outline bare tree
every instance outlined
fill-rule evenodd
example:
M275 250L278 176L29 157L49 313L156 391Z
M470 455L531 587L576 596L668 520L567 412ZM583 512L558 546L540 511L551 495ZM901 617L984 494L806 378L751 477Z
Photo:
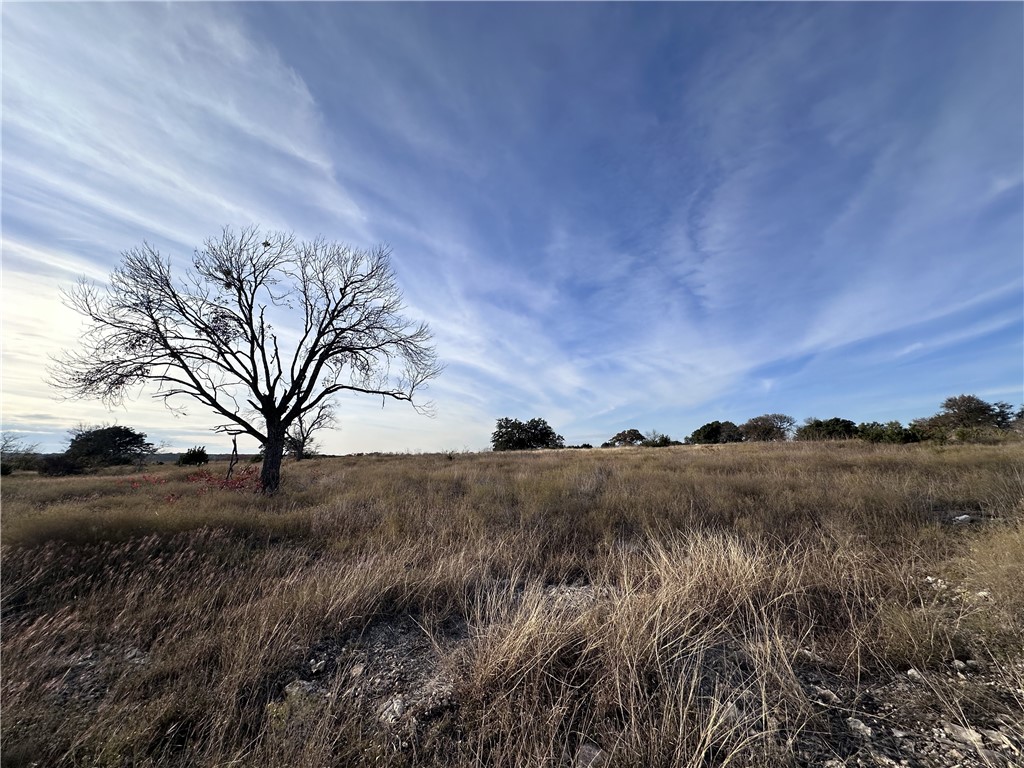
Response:
M248 434L263 443L265 456L260 479L265 493L278 490L286 433L299 417L315 414L339 392L365 393L408 402L421 413L425 406L413 404L414 395L441 371L427 326L404 319L402 299L386 247L362 250L322 239L300 242L285 233L263 233L253 226L235 234L229 227L196 251L183 278L172 278L171 263L148 243L126 252L103 288L83 280L64 294L66 304L85 316L88 323L79 347L56 360L50 370L50 382L74 398L99 398L110 408L149 383L156 386L153 395L180 412L170 401L181 394L196 400L226 420L215 429L231 435ZM271 320L298 326L279 332Z
M313 452L316 446L312 435L318 431L334 427L336 423L335 415L332 403L326 402L317 407L316 411L298 415L286 432L285 441L286 451L297 461L303 460Z

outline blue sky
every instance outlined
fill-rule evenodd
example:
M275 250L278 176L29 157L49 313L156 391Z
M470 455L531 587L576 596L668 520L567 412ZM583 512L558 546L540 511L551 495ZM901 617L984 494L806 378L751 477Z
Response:
M225 445L206 430L217 421L197 406L178 419L146 395L111 413L97 403L58 402L43 381L47 355L74 344L80 323L59 302L58 290L83 275L102 281L125 250L148 240L179 261L223 226L252 223L366 246L389 242L411 316L429 321L447 369L426 394L437 406L433 420L371 398L340 398L341 429L323 438L326 451L482 449L498 417L544 417L570 442L600 443L622 428L657 429L680 439L711 419L743 420L768 411L806 417L904 421L935 412L945 397L965 392L1020 404L1024 387L1024 6L1018 3L864 4L3 4L3 427L55 451L76 422L129 424L174 447Z

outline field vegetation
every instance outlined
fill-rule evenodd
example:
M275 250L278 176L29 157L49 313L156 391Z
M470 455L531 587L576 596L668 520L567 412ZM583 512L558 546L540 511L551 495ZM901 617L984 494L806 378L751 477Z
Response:
M15 471L2 484L3 766L625 766L824 765L828 759L873 765L905 753L927 766L929 729L941 724L1000 734L1006 743L959 744L963 765L1010 764L1021 755L1013 734L1024 710L1024 589L1024 447L1014 442L991 445L894 445L841 441L506 453L370 456L309 460L289 466L276 496L254 494L259 479L244 470L224 484L224 467L111 468L92 475L52 478Z

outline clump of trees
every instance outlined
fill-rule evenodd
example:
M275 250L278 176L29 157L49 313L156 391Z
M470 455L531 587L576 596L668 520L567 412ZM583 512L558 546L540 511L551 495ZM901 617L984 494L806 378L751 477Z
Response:
M385 246L364 250L320 238L300 243L286 233L265 233L251 226L237 233L228 228L196 251L184 273L172 274L171 262L149 243L123 253L121 262L103 287L84 282L64 294L66 303L87 319L87 330L75 349L54 362L50 382L74 398L98 398L109 406L120 404L126 396L149 384L165 403L183 396L195 400L224 419L216 430L232 435L249 434L265 448L260 483L266 493L277 491L287 438L299 418L314 420L319 409L343 391L414 403L417 393L441 371L428 326L405 319L401 293ZM273 323L287 312L295 321L294 333L280 334Z
M7 476L11 474L16 470L34 470L38 469L40 458L36 452L37 445L26 443L22 437L4 432L0 437L0 475Z
M663 447L683 444L656 430L651 430L645 434L634 428L632 428L618 433L605 442L601 444L601 448L610 448L631 446L650 447Z
M88 426L81 423L70 431L71 438L68 448L61 454L43 456L39 461L38 472L45 475L56 476L79 474L91 469L102 467L134 464L141 467L149 457L158 449L147 439L147 435L132 428L120 425Z
M93 427L80 425L72 429L70 445L65 452L66 457L87 467L97 467L136 464L143 464L146 458L156 452L156 447L146 439L146 434L125 426L118 425Z
M492 451L528 450L546 448L555 449L564 447L564 438L556 433L546 420L539 418L533 418L526 422L506 417L497 420L495 429L491 437Z
M894 444L904 444L918 442L922 437L917 430L905 427L899 420L893 420L884 424L877 422L867 422L859 424L857 428L857 437L868 442Z
M621 431L602 444L602 447L613 447L634 446L639 445L644 442L645 438L644 434L637 429L633 428Z
M686 444L719 444L739 442L743 441L743 433L737 425L730 421L720 421L716 420L705 424L695 430L686 440Z
M177 459L177 466L201 466L209 463L209 458L205 446L196 446L189 449Z
M775 442L787 440L793 432L796 422L793 417L778 413L771 413L755 417L742 424L739 428L744 440L751 442Z
M852 439L858 436L858 427L853 421L836 417L824 420L811 417L805 420L804 424L797 428L794 434L794 439L804 441L841 440Z
M1001 401L990 403L974 395L964 394L947 398L943 403L939 412L929 417L914 420L910 426L924 438L941 442L952 440L964 442L981 441L998 437L1002 433L1024 424L1024 405L1015 412L1011 404Z

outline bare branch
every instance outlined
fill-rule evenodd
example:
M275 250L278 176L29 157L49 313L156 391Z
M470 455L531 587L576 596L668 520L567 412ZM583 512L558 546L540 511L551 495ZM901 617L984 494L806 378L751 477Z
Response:
M264 443L268 459L264 467L264 487L276 489L282 448L292 425L307 436L334 423L332 397L340 392L366 393L409 403L419 412L429 412L431 406L413 399L441 370L427 325L407 321L387 246L363 250L321 239L299 243L288 233L265 233L251 226L236 233L228 227L193 254L189 271L175 281L170 262L148 243L126 252L103 290L84 281L64 292L64 302L84 316L88 324L78 347L52 362L49 381L70 398L97 398L112 407L151 382L165 405L182 396L193 398L225 419L216 429L232 434L248 433ZM301 325L296 344L289 350L283 349L274 323Z

